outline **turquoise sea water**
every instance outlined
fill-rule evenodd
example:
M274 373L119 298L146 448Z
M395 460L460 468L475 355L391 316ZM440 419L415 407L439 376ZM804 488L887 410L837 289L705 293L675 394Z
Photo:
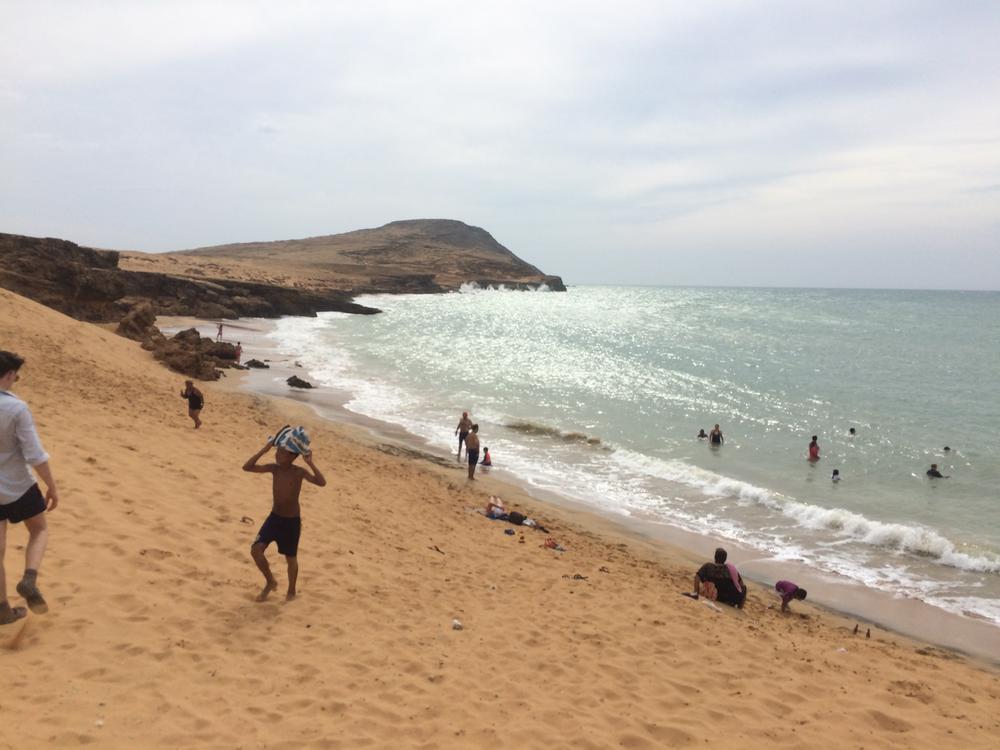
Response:
M1000 624L1000 347L1000 293L945 292L577 287L564 294L473 290L449 295L368 297L358 300L385 310L375 317L323 314L318 319L284 318L273 336L321 382L350 391L349 409L399 425L443 448L451 446L460 411L470 410L497 464L538 487L554 489L608 512L626 514L743 542L778 560L797 560L838 576ZM694 435L719 422L727 442L714 450ZM823 456L817 464L806 462L806 445L817 434ZM929 481L923 474L934 461L950 479ZM836 485L829 480L834 467L844 479Z

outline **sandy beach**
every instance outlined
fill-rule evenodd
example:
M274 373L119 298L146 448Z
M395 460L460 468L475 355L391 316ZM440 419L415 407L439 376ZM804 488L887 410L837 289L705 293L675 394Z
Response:
M27 358L16 392L30 404L61 488L62 504L50 517L51 539L39 581L51 604L51 613L0 629L0 658L10 684L1 697L0 747L366 747L785 747L994 747L1000 723L1000 681L995 667L879 629L852 635L853 622L799 602L794 615L779 614L772 594L754 586L743 612L685 598L696 561L662 544L645 543L592 516L545 505L492 477L468 484L462 466L379 440L357 427L322 420L304 405L239 392L224 384L198 384L206 396L203 429L194 431L178 393L184 378L165 370L135 343L0 290L2 346ZM248 547L270 506L269 480L239 469L277 427L290 422L307 426L328 487L304 487L298 599L254 603L261 581ZM544 548L545 533L486 520L474 511L493 493L546 525L565 553ZM5 562L11 579L20 571L26 534L16 525L8 530ZM283 589L285 568L272 546L269 556Z

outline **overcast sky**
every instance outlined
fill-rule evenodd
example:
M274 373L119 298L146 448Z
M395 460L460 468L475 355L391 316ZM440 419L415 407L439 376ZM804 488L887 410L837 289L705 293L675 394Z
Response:
M439 2L0 2L0 232L62 237L89 246L159 251L241 241L285 239L342 232L405 218L452 218L483 227L518 255L571 283L608 283L1000 289L1000 2L804 2Z

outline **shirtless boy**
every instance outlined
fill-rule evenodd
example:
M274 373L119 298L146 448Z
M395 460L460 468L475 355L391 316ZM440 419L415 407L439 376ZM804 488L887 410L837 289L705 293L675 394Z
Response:
M465 442L473 423L469 417L467 412L463 412L460 420L456 428L455 433L458 437L458 449L457 460L461 460L462 447Z
M243 471L272 474L273 505L271 513L261 527L251 547L251 556L265 578L265 586L256 599L261 603L278 587L265 555L266 549L271 542L276 542L280 554L286 557L288 576L287 601L296 597L296 584L298 571L297 550L301 529L299 497L303 479L320 487L326 486L326 479L313 462L311 450L294 440L287 440L289 434L305 434L300 430L294 431L284 428L244 464ZM256 463L276 444L275 462L262 465ZM301 454L311 472L300 466L294 466L294 460Z

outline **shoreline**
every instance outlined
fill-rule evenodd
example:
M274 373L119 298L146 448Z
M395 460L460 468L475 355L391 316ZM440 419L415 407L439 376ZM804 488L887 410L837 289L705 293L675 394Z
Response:
M844 577L826 573L799 562L777 561L755 548L732 541L691 532L655 519L602 512L598 506L538 487L499 467L491 470L488 481L497 488L491 494L528 497L575 526L648 545L668 565L690 564L692 574L717 546L725 546L752 589L778 602L772 581L790 577L812 593L807 603L796 602L822 612L834 621L862 622L907 639L956 652L993 669L1000 668L1000 627L944 610L924 602L877 591ZM387 441L410 457L448 467L455 454L446 454L399 426L353 412L345 406L351 394L324 385L306 391L289 388L283 381L292 374L309 374L295 365L294 357L283 355L269 335L274 329L273 319L250 319L225 325L251 335L244 347L244 361L254 357L271 363L271 370L227 371L222 387L297 404L330 423L346 427L366 436L365 441L376 447ZM217 321L185 317L159 317L169 331L196 326L203 335L212 335ZM464 465L454 460L454 466L463 470L458 480L464 482ZM479 469L477 481L484 478Z

